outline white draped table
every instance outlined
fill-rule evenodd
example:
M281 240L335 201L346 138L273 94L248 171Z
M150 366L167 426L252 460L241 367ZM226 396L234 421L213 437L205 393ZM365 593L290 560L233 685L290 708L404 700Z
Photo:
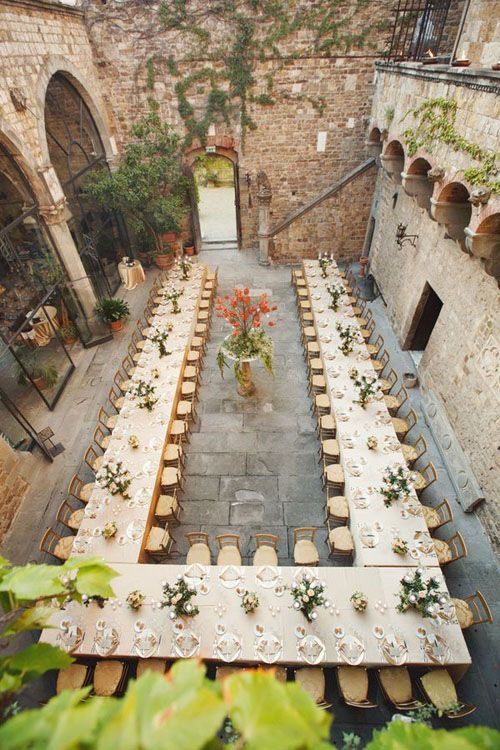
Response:
M175 659L193 656L221 662L281 663L305 666L309 664L332 665L351 663L372 667L398 663L433 666L445 665L457 680L464 674L471 662L461 629L454 617L454 607L444 606L440 617L423 619L415 610L399 613L396 609L401 577L414 569L260 567L149 565L113 564L119 576L111 582L117 599L109 600L102 609L92 602L87 608L74 603L53 615L51 622L54 628L43 631L42 641L66 647L68 629L79 627L80 644L73 652L74 656L138 657L144 655ZM329 607L319 607L317 620L311 623L292 607L291 584L305 573L325 583ZM174 584L181 575L198 590L192 603L199 607L200 613L194 618L171 618L169 609L159 607L164 581ZM249 616L241 608L241 596L245 589L256 592L260 602L259 608ZM369 603L366 612L358 613L351 606L350 597L357 589L368 595ZM135 612L126 603L127 594L138 588L147 598L141 608ZM111 654L103 653L99 635L111 628L115 631ZM441 582L440 591L448 592L441 571L432 568L423 574L437 576Z
M363 408L354 402L360 396L349 374L350 368L356 368L360 376L377 377L351 305L344 294L336 312L329 308L330 296L326 289L329 285L345 286L334 261L329 268L327 278L322 277L318 261L304 261L303 265L318 337L328 394L336 421L341 463L345 478L345 495L349 505L351 533L355 544L355 564L359 566L378 566L439 565L417 495L413 490L407 500L394 502L389 508L384 505L384 496L379 492L385 469L396 463L407 466L381 392ZM359 340L350 355L346 356L338 349L341 340L335 325L338 321L344 326L349 325L357 331ZM402 556L393 552L391 546L395 536L408 542L410 553ZM379 444L376 450L370 450L367 446L368 436L374 436Z
M182 281L173 270L169 275L169 284L174 284L184 289L179 301L181 312L173 315L170 302L157 308L151 327L163 328L170 322L173 326L166 345L171 354L160 358L157 345L147 339L131 382L145 378L155 387L158 400L151 411L137 406L137 400L127 392L104 456L105 460L114 459L123 461L123 468L129 471L132 478L128 491L130 498L126 499L96 485L84 510L84 517L74 541L72 554L93 554L112 562L138 562L145 533L157 476L162 469L162 457L170 420L176 416L172 413L186 351L196 324L198 305L207 269L201 265L194 265L188 280ZM103 526L109 522L116 522L118 529L116 535L106 540L102 534ZM139 439L139 447L134 449L127 442L132 434ZM154 378L151 374L156 368L158 377Z

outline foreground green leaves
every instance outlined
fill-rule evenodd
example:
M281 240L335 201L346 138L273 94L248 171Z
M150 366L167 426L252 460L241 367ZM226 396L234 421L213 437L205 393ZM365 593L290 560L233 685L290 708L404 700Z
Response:
M406 749L431 750L498 750L500 746L500 732L486 727L472 726L449 731L442 729L434 729L424 724L410 724L399 722L389 724L384 730L375 731L372 740L366 746L365 750L402 750Z

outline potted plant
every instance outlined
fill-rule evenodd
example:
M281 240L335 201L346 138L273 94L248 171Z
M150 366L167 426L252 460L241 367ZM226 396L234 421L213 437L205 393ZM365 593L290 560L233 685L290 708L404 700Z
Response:
M112 172L105 170L97 171L90 175L85 187L86 196L107 210L117 210L124 213L137 240L144 242L147 251L152 251L157 265L161 268L169 267L173 259L173 249L170 243L174 243L180 231L182 219L188 210L187 195L190 181L182 171L181 138L158 115L158 105L151 103L149 114L135 123L131 130L131 138L125 147L122 158L116 170Z
M78 331L75 325L71 322L66 325L62 326L59 330L59 334L64 344L68 346L73 345L77 341L78 337Z
M23 366L18 364L16 376L17 383L22 386L30 385L31 381L41 390L53 387L57 383L59 376L57 369L54 365L39 362L39 353L35 350L31 350L26 347L20 347L16 353Z
M123 327L123 319L130 315L130 309L128 304L123 299L117 298L102 298L96 307L95 312L98 318L103 322L109 324L112 331L120 331Z
M183 250L185 254L189 256L194 256L195 252L194 240L191 238L183 242Z

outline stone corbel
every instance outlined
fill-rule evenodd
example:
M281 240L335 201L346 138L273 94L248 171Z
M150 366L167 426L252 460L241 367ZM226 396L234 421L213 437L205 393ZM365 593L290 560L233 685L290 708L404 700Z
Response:
M426 175L410 174L403 172L401 173L403 190L411 197L414 197L419 207L429 209L429 200L433 192L433 184L428 180Z
M475 207L483 206L487 204L490 198L491 194L491 190L484 186L480 186L472 191L470 195L469 200Z
M63 198L56 204L44 206L40 205L38 208L40 214L48 225L56 225L66 221L68 217L67 200L64 195Z
M444 179L445 171L442 167L436 166L430 169L427 173L427 179L433 183L440 182Z

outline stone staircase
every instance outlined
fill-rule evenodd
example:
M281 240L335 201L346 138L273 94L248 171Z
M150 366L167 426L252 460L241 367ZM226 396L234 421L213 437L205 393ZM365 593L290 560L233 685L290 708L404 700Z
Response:
M22 501L26 496L30 488L30 484L25 477L29 475L35 460L31 454L13 449L4 437L0 435L0 543L2 543Z

